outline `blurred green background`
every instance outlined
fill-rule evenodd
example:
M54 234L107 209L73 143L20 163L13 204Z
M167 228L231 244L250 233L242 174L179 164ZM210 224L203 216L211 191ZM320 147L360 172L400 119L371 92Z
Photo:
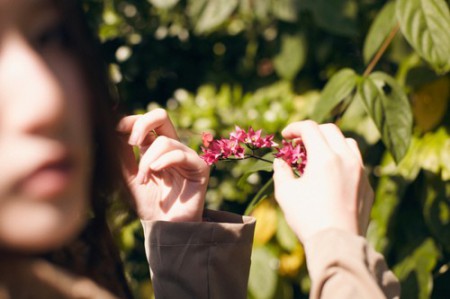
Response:
M376 195L368 237L377 250L384 254L388 263L402 282L402 298L450 298L450 119L449 115L450 79L450 27L449 0L399 0L393 1L357 0L83 0L90 25L99 37L112 80L123 107L130 113L141 113L159 106L168 109L183 142L198 150L202 132L209 131L217 136L227 136L236 124L243 128L253 127L278 136L282 128L290 122L310 118L320 122L333 121L358 142ZM262 201L252 212L258 219L249 285L249 299L282 299L307 298L310 286L302 248L286 224L270 193L264 192ZM254 167L251 160L237 163L222 163L213 169L207 199L208 208L244 213L251 200L272 175L267 172L248 172ZM138 298L150 298L152 290L142 245L142 235L138 221L128 221L124 229L119 229L124 217L113 218L129 279Z

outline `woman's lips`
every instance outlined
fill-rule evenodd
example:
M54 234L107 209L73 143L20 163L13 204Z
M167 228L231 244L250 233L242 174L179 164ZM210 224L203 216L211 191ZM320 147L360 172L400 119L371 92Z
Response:
M73 179L74 171L74 166L70 159L68 157L55 161L49 162L40 167L19 183L18 189L22 194L41 200L51 199L63 194L67 191Z

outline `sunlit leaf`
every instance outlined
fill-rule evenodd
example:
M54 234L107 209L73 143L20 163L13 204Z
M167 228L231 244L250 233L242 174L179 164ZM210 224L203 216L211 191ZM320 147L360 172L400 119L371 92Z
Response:
M362 99L368 113L374 121L379 131L383 142L392 154L397 164L404 157L411 141L412 129L412 114L410 105L407 97L402 89L393 78L386 74L379 72L375 72L361 82L358 87L358 98Z
M364 138L364 140L368 145L372 145L376 143L380 140L380 134L372 119L368 115L365 108L363 103L357 100L353 100L349 105L345 111L342 117L339 119L338 124L342 131L353 132L358 135ZM364 152L364 148L360 148L361 151ZM362 145L360 142L360 146Z
M450 200L449 202L450 194L450 183L441 181L437 175L428 175L427 177L426 186L424 186L424 194L423 198L424 204L424 218L429 228L437 238L441 244L445 246L446 250L450 252Z
M441 174L442 180L446 181L450 181L450 138L448 138L445 142L442 148L441 155L441 165L442 169L441 170Z
M277 230L277 213L276 206L269 201L270 200L265 200L258 205L252 212L251 215L256 218L256 224L254 236L254 245L264 245L273 237Z
M288 251L292 251L298 246L299 242L297 237L290 227L289 226L286 221L283 213L278 208L278 222L276 236L278 242L281 246L284 249Z
M258 192L248 205L246 209L244 215L249 215L260 201L272 195L274 190L274 185L273 178L269 179L266 183Z
M277 262L277 258L274 253L264 246L260 246L253 248L252 255L252 264L251 262L249 281L248 285L250 293L256 298L261 299L271 299L275 293L278 279L277 273L275 270L273 265Z
M397 22L395 11L395 2L387 2L383 8L378 14L374 20L370 28L365 40L364 44L363 53L364 60L367 64L370 60L378 50Z
M175 6L179 1L180 0L147 0L156 7L158 8L165 9L169 9Z
M273 152L270 152L261 157L264 160L256 160L252 165L248 167L244 174L241 177L238 182L238 186L241 186L246 183L247 180L250 175L254 173L259 171L268 172L272 172L273 170L273 161L275 157Z
M280 262L279 271L281 275L285 276L289 276L293 277L297 275L301 266L304 264L305 260L304 250L302 246L298 243L297 246L292 252L283 254L280 257Z
M351 69L345 68L333 75L322 91L321 96L319 101L316 105L314 110L311 116L311 118L318 122L322 122L331 111L340 103L345 99L352 94L356 86L358 75Z
M269 15L271 8L272 1L270 0L260 0L256 1L250 0L241 0L240 3L240 12L244 14L245 15L253 15L258 19L263 21L267 19Z
M432 271L436 264L439 257L439 251L432 239L426 239L412 254L395 266L393 270L396 275L402 282L402 297L407 298L412 298L425 299L429 298L432 290L432 279L433 281Z
M273 171L273 167L274 153L270 152L260 158L264 160L257 160L255 164L250 167L247 171L251 173L253 173L259 171L271 172Z
M390 222L395 216L399 204L406 191L407 186L411 183L399 176L386 176L381 177L375 193L375 198L371 214L371 221L369 225L367 236L370 241L378 252L387 252L393 241L391 240L388 234L388 230ZM385 155L381 165L389 164L392 159Z
M272 14L280 20L288 22L295 22L297 19L298 9L296 0L272 0ZM254 1L256 6L258 6L259 5L255 3L261 2L261 0L257 0L259 1Z
M406 179L410 181L414 180L421 169L437 175L441 174L442 180L446 180L446 172L449 167L448 153L450 150L450 136L445 127L441 127L435 131L427 133L423 135L416 134L413 136L410 148L404 158L398 166L397 173Z
M430 131L440 124L446 113L450 98L450 79L447 77L443 77L439 79L421 86L418 90L413 93L412 102L413 113L416 126L423 132Z
M396 3L396 14L400 23L400 27L405 37L412 46L426 61L430 63L437 72L444 73L450 71L450 14L448 4L443 0L398 0Z
M209 32L224 23L234 11L237 7L238 3L238 0L194 0L190 0L188 4L188 12L190 15L192 20L195 24L195 33L201 34Z
M286 33L281 36L281 48L279 53L275 57L273 62L277 73L280 77L287 80L291 80L295 78L295 77L302 68L306 60L307 50L307 42L304 35L300 33L292 35Z

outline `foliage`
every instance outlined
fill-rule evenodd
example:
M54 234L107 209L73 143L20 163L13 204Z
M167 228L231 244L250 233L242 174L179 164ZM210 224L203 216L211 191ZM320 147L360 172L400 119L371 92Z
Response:
M118 92L128 110L149 109L158 105L166 107L180 130L180 136L184 142L197 149L201 143L201 132L208 131L217 136L224 136L231 132L236 124L246 129L250 126L277 135L288 122L309 118L322 122L333 121L359 143L376 195L368 237L375 247L385 255L388 263L401 280L405 298L442 298L449 294L450 267L450 114L449 110L450 80L447 73L450 69L450 15L447 0L395 0L389 1L357 0L195 0L145 1L83 0L89 21L97 31ZM238 163L220 163L213 169L207 199L207 207L243 213L250 210L266 227L257 228L249 288L249 298L306 298L310 285L305 268L302 249L284 222L271 194L270 172L258 171L252 160ZM139 225L133 224L123 232L123 252L133 281L137 286L146 279L137 269L146 265L144 255L136 253L134 238L140 238ZM255 206L251 204L253 196L265 199Z

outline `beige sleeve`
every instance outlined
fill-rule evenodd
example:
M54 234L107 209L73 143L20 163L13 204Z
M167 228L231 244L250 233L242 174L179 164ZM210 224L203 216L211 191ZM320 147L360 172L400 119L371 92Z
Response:
M382 255L376 252L372 248L363 237L352 235L342 231L334 229L328 229L315 235L304 244L307 259L307 263L312 282L312 286L310 298L315 299L321 298L322 299L331 298L336 299L343 298L347 299L351 298L366 299L391 298L399 298L400 294L400 286L398 280L388 268Z
M151 222L141 221L144 229L146 251L152 275L153 288L157 299L189 298L202 299L247 299L247 287L255 222L254 218L216 211L206 211L205 215L209 221L200 223L192 222L171 222L159 221Z

